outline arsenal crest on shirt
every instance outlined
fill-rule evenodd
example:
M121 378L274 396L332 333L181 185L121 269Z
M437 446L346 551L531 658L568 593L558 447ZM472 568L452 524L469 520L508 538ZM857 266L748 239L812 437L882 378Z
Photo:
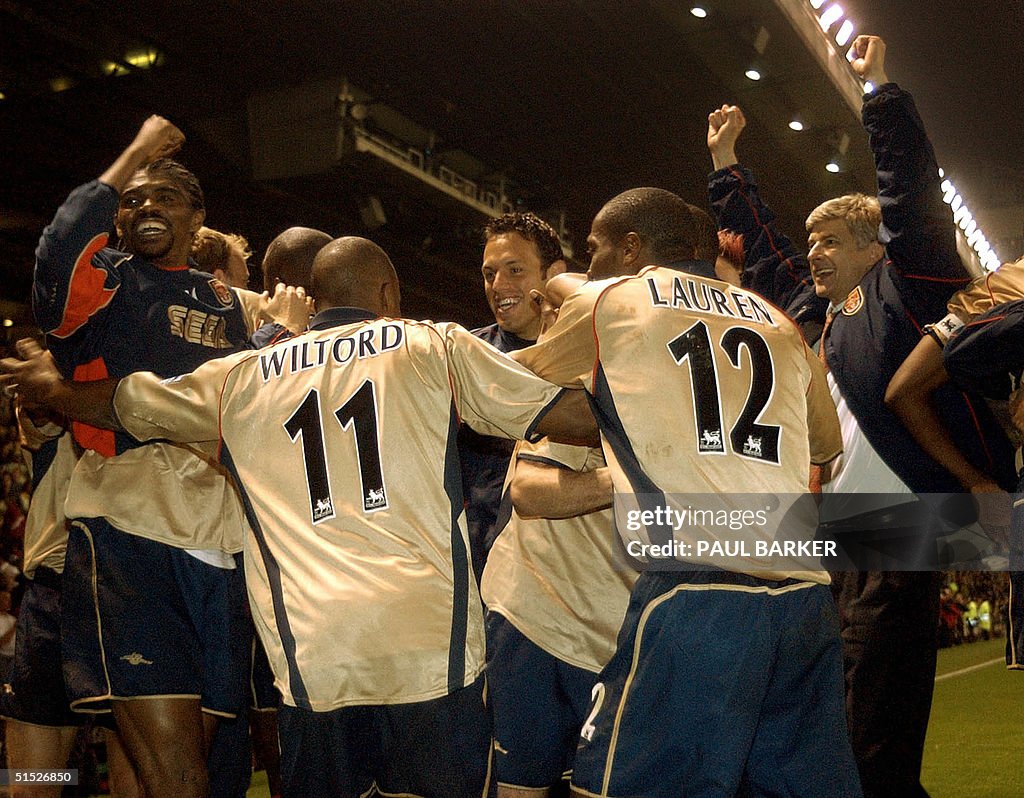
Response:
M849 294L844 302L842 309L842 314L850 316L856 314L862 307L864 303L864 296L861 287L857 286Z
M225 307L231 307L234 301L233 295L231 291L227 286L217 279L215 278L209 280L209 284L218 301Z

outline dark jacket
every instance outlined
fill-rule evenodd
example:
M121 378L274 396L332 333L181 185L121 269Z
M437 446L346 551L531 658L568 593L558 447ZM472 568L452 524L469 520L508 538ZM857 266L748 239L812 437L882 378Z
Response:
M908 431L883 402L890 379L920 339L923 326L944 317L951 293L967 284L969 278L956 252L955 231L950 210L942 201L936 158L910 94L889 82L865 99L862 116L875 158L879 200L883 216L878 238L885 246L885 256L868 271L833 322L823 342L827 364L864 435L886 463L914 492L960 492L959 482L921 449ZM792 287L787 296L800 298L811 277L807 260L773 224L774 216L759 198L750 171L733 165L711 175L710 190L720 227L751 235L749 259L766 275L786 276ZM932 396L941 418L968 459L1009 489L1014 483L1011 448L985 404L947 385Z

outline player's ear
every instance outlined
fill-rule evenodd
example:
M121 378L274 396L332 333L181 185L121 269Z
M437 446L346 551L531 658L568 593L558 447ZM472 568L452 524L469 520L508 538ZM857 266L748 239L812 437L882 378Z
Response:
M385 281L380 288L380 306L382 311L381 315L396 317L401 317L400 302L400 288L397 281Z
M196 209L192 215L190 223L190 232L194 237L202 226L205 220L205 209Z
M643 248L643 244L638 233L630 231L626 234L621 245L623 252L623 262L627 265L633 264L639 257Z

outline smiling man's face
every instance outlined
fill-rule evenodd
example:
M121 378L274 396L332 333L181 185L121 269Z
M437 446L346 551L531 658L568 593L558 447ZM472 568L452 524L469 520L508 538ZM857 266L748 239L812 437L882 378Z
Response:
M116 230L126 251L143 257L162 268L178 268L186 263L194 235L202 224L205 214L202 209L193 208L184 189L178 182L163 174L149 175L141 171L134 176L121 194L115 221Z
M860 248L844 219L835 218L821 221L812 227L808 239L809 252L808 257L816 294L836 304L843 301L882 255L882 247L876 242Z
M528 340L535 340L540 330L541 319L530 298L530 292L533 288L543 292L547 270L543 265L537 245L515 231L493 236L486 241L481 270L484 280L485 295L499 327L503 330Z

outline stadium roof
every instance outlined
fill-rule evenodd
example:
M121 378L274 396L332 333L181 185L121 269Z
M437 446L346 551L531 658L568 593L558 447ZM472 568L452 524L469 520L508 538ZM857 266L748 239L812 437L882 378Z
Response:
M804 213L822 199L851 190L874 191L871 161L842 58L828 51L828 33L811 40L799 16L817 14L806 0L715 0L702 19L672 0L481 0L472 2L227 0L202 3L1 0L0 13L0 298L18 303L27 297L33 248L39 232L69 188L103 170L150 112L169 116L190 139L181 156L205 185L210 226L247 235L259 253L272 236L290 224L371 237L391 252L404 282L406 314L480 323L490 320L477 278L483 213L388 163L386 157L353 146L351 126L400 155L406 144L435 176L442 165L458 191L487 192L563 223L569 242L579 254L593 213L613 194L638 184L663 186L702 206L710 161L704 144L707 112L724 102L741 104L749 119L739 156L758 170L763 190L788 233L802 239ZM934 136L972 147L962 181L992 206L1021 205L1019 172L983 167L995 151L943 121ZM936 99L908 66L906 84L922 97L927 120ZM922 46L930 69L953 53L972 51L966 41L939 53ZM893 22L877 29L891 41L906 36L893 13ZM830 174L824 164L842 149L841 172ZM861 1L863 15L892 3ZM909 63L909 56L893 46L892 64ZM976 49L979 62L1002 38ZM995 113L989 123L1001 127L1007 117ZM797 117L805 124L800 133L788 126ZM756 82L744 74L753 67L762 74Z

